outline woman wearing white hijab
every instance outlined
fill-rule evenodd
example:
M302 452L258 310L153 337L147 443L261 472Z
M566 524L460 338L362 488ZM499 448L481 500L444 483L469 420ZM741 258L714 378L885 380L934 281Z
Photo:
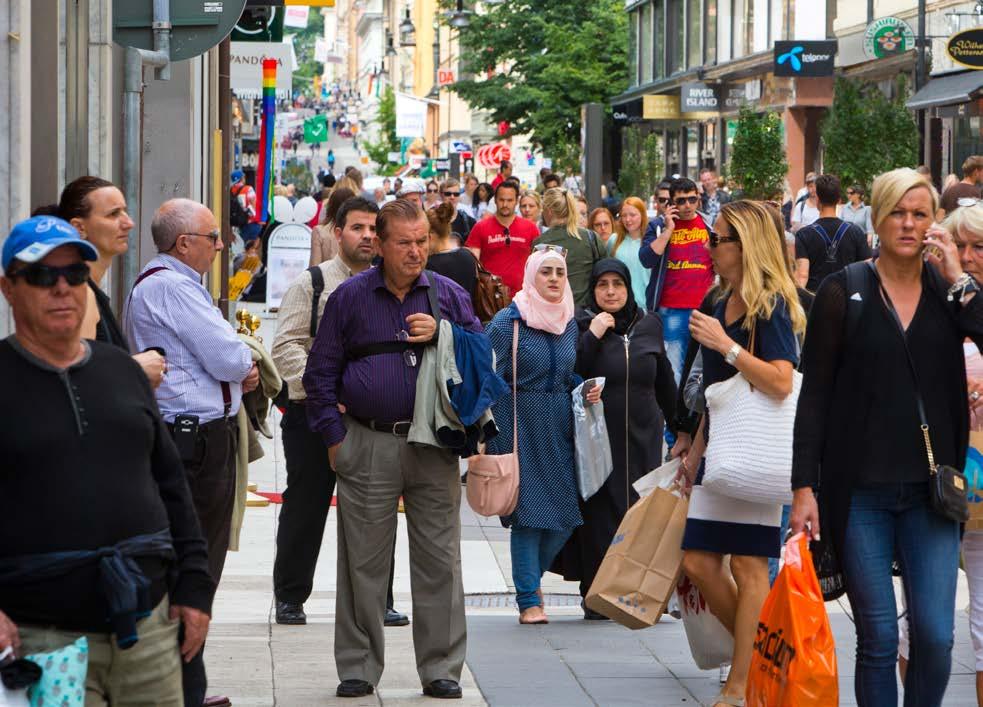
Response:
M511 528L512 572L522 624L547 623L540 588L541 578L576 526L582 525L574 464L573 420L570 393L579 381L574 374L578 328L574 319L574 300L567 278L564 249L553 246L539 246L526 262L523 285L511 304L496 315L486 328L496 354L498 373L510 384L512 379L512 344L514 323L518 321L517 371L517 416L519 469L519 501L512 515L502 518L503 525ZM508 391L492 408L501 433L488 443L487 454L506 454L513 450L511 384Z

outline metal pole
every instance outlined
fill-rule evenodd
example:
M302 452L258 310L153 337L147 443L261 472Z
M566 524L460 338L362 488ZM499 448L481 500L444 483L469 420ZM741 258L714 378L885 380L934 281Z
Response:
M231 105L232 97L230 85L230 41L227 37L218 46L219 73L218 98L219 127L222 135L221 183L223 190L223 215L221 223L222 237L227 248L231 245L233 238L229 217L230 213L226 206L228 202L232 153L232 132ZM229 294L228 285L230 272L230 259L225 251L220 259L221 265L221 295L219 301L219 306L224 316L229 317Z
M918 0L918 51L916 73L916 80L915 91L919 90L926 84L926 46L927 42L926 13L926 0Z
M154 14L153 27L155 50L151 51L130 47L125 52L123 83L123 156L122 175L124 196L132 219L137 226L129 232L128 251L123 255L121 291L123 301L132 288L139 270L139 239L141 220L140 188L142 171L141 143L142 139L142 114L143 68L147 65L157 68L156 77L161 80L170 80L170 31L169 0L154 0Z

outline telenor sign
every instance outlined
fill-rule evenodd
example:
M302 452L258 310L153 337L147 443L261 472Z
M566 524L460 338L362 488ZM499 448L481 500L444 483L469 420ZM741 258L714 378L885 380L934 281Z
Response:
M835 58L837 50L837 41L776 41L774 47L774 75L781 77L824 77L833 75L835 66Z
M983 69L983 28L977 27L954 34L947 42L947 53L956 64L974 69Z

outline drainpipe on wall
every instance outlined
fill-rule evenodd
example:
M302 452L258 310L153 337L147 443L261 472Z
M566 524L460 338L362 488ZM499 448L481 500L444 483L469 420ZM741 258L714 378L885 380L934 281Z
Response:
M123 86L123 160L122 169L123 191L131 218L138 226L141 222L140 192L142 169L142 116L143 70L146 65L156 68L155 77L159 80L171 79L170 62L170 29L169 0L153 0L154 15L153 19L154 51L128 47L125 51ZM139 227L130 230L128 250L123 256L122 271L122 292L125 297L133 287L139 268Z

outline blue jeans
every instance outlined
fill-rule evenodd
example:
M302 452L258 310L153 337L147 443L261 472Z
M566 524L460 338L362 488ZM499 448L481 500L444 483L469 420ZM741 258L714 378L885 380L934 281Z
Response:
M897 704L896 666L898 651L897 609L892 582L892 562L897 556L902 572L903 585L909 609L910 652L904 692L904 707L936 707L941 705L950 675L959 548L959 526L931 509L927 483L899 483L858 489L853 492L841 562L848 596L854 613L858 640L855 679L856 700L861 707L881 707Z
M681 384L681 377L687 353L690 336L688 327L690 316L692 310L660 307L658 311L663 323L663 333L667 356L672 366L674 376L678 389ZM671 421L667 420L664 432L664 437L670 450L675 442L675 436L670 430L669 425Z
M562 548L571 534L572 529L558 531L523 527L513 525L511 529L511 556L513 581L516 588L516 601L520 611L542 604L537 594L543 574L548 570L553 560Z
M790 514L791 506L785 504L782 511L781 530L781 542L784 545L790 522ZM768 558L769 574L769 584L773 585L779 570L779 558Z

